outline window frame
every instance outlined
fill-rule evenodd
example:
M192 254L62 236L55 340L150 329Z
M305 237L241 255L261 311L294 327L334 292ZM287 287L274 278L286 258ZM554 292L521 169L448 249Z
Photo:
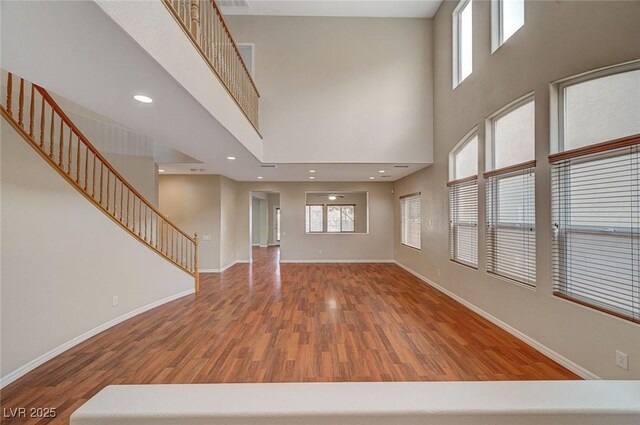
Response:
M504 0L491 0L491 15L492 37L492 54L496 51L525 25L526 21L526 1L523 1L523 23L508 39L504 39Z
M325 204L326 212L325 210L326 218L326 229L325 233L331 234L350 233L355 233L356 225L356 204ZM340 207L340 231L329 231L328 225L329 219L328 221L329 207ZM348 231L342 230L343 224L343 207L353 207L354 214L353 219L353 230Z
M570 166L625 154L617 152L626 147L639 145L637 135L632 135L613 140L599 142L571 149L566 148L566 89L571 86L592 80L627 72L640 70L640 59L586 72L554 82L550 87L550 113L551 117L550 128L550 154L548 158L552 168L551 184L562 188L560 194L556 195L552 192L552 213L561 215L571 214L571 193L566 192L571 180L569 171L564 178L556 176L555 165L569 162ZM625 236L625 229L612 226L574 225L568 229L552 220L552 242L554 249L559 252L552 257L552 265L558 269L558 276L553 275L553 295L561 299L612 315L636 323L640 323L640 319L627 315L596 300L590 300L575 294L570 294L568 277L566 271L569 266L564 259L567 251L566 244L570 233L583 234L587 233L598 236L611 236L610 229L614 229L616 236Z
M554 154L568 151L573 149L566 149L565 145L566 125L566 103L565 92L568 87L592 80L622 73L633 71L640 70L640 59L627 62L589 71L573 76L559 80L551 84L550 93L551 91L550 102L551 107L550 112L552 119L550 125L550 154Z
M452 88L454 89L458 86L468 77L473 73L473 0L460 0L458 4L452 13L452 42ZM462 12L466 9L467 6L471 6L472 19L471 30L472 46L470 59L471 63L471 72L462 79L461 64L461 36L462 25L460 24Z
M449 256L450 261L478 270L479 265L479 261L478 257L480 240L478 227L479 215L479 186L478 182L479 168L479 162L480 140L477 126L474 126L456 145L449 154L449 180L447 184L449 194L448 199L449 239ZM454 241L453 232L456 227L453 220L452 213L452 201L451 194L452 188L461 188L472 183L475 184L476 205L475 206L476 220L475 224L471 223L458 223L457 227L464 227L475 228L476 232L476 263L473 264L453 258L452 252L455 251L452 245ZM475 138L477 139L476 154L476 174L474 175L458 178L456 167L456 157L459 152L471 142Z
M488 117L485 123L485 157L486 172L482 174L485 181L485 212L487 227L485 231L485 251L486 273L503 278L531 289L535 289L537 276L537 250L535 245L537 238L537 215L535 211L536 190L535 179L536 172L535 145L535 92L530 92L509 103ZM498 194L490 186L494 180L516 176L530 169L533 169L533 223L494 223L496 235L500 229L521 229L520 225L531 225L534 241L534 272L536 276L532 282L525 282L508 273L501 273L490 269L489 262L491 258L497 258L497 254L489 248L497 248L495 241L490 241L490 237L494 235L490 229L490 218L498 216ZM531 102L534 102L534 120L533 124L534 134L534 157L527 161L513 164L500 168L496 168L496 127L497 121ZM491 195L493 197L492 202L488 202ZM491 208L497 209L492 212Z
M453 181L460 180L457 176L456 163L456 157L459 152L469 143L476 137L478 137L478 145L476 148L476 172L475 176L477 177L479 170L478 164L480 140L479 139L477 126L475 126L456 144L449 154L449 181Z
M485 145L485 169L487 172L497 170L496 165L495 131L496 122L507 115L525 105L531 102L534 102L534 141L535 139L535 92L530 92L511 102L492 114L486 119L485 126L485 140L489 140ZM534 144L534 157L530 160L535 160L535 141ZM519 164L510 164L512 165L502 168L508 168Z
M416 192L408 194L399 196L400 208L400 241L401 245L415 250L421 251L422 227L422 199L421 192ZM418 226L418 232L419 236L418 241L420 246L414 246L403 241L404 233L405 235L404 226L405 222L404 217L402 213L402 206L403 202L406 202L411 199L414 199L418 197L418 201L420 210L420 222Z

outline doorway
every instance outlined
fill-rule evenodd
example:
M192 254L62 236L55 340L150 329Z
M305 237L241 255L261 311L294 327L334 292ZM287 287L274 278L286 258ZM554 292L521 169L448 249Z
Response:
M282 213L280 205L280 193L269 191L250 191L249 236L249 257L252 262L256 259L263 258L272 258L276 250L279 262L279 248L281 240L284 235L282 231Z

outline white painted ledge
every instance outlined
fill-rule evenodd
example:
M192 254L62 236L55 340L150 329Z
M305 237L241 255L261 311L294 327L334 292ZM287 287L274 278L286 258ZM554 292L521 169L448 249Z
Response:
M304 424L309 425L496 425L596 425L640 425L640 381L507 381L503 382L443 382L258 384L132 385L108 386L73 413L70 423L74 425L132 424L141 425L153 424L266 425Z

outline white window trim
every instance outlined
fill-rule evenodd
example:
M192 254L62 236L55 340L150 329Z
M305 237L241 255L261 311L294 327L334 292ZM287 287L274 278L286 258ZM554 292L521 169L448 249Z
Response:
M461 0L452 13L452 55L452 88L454 89L464 80L460 79L461 75L460 64L460 27L459 23L460 19L460 13L472 0ZM473 65L472 67L472 73L473 71Z
M420 205L420 216L419 235L420 233L419 242L420 246L417 247L404 242L402 240L404 232L403 225L405 221L403 216L401 216L400 221L400 227L401 225L400 234L400 242L401 246L407 247L414 250L421 251L422 241L422 197L420 192L416 192L418 193L408 195L404 195L399 198L400 204L400 209L402 212L402 203L407 201L411 199L418 198Z
M456 180L455 159L457 154L473 137L478 135L478 127L474 126L456 145L449 154L449 180L451 181ZM479 159L480 140L478 138L478 149L477 156ZM477 174L481 173L480 172L479 164L477 164Z
M485 171L490 171L495 170L495 143L494 139L495 131L495 122L499 119L507 115L513 111L530 102L535 100L535 92L530 92L511 102L488 117L485 121L485 140L487 141L485 144Z
M553 82L550 86L550 153L556 153L563 152L565 144L564 137L566 131L565 122L565 103L564 92L567 87L594 79L636 70L640 70L640 60L636 60L627 62L590 71Z
M509 39L504 40L503 27L504 29L503 20L503 4L504 0L491 0L491 25L492 47L491 53L493 54L496 51ZM511 37L517 33L526 23L526 0L523 5L525 6L523 24L513 33Z

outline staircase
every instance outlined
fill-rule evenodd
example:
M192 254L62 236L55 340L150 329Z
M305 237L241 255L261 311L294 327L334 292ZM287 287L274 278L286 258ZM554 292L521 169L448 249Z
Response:
M0 114L38 154L80 193L129 234L195 279L195 290L199 291L198 262L198 237L189 235L164 216L129 183L117 171L98 151L74 124L44 88L2 71L2 85L7 97L0 102Z

